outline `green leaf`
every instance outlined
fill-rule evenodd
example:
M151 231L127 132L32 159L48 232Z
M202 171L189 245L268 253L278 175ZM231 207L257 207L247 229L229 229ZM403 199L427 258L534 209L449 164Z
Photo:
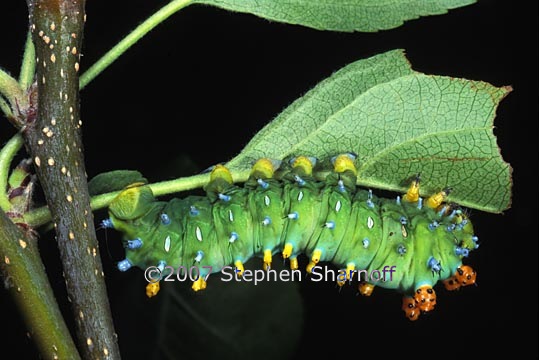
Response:
M464 206L490 212L501 212L511 205L511 168L501 157L493 130L493 122L498 104L512 88L508 87L498 88L484 82L421 74L403 70L401 62L395 61L400 53L394 51L348 65L295 102L256 135L240 154L229 163L230 168L247 169L259 157L280 159L293 154L301 154L326 159L337 154L351 151L358 154L358 184L372 188L405 191L405 181L415 174L422 174L422 195L429 195L447 186L454 188L449 200ZM393 73L389 70L392 64L400 68ZM361 68L365 71L353 71Z
M287 155L295 152L293 147L298 145L308 134L315 134L319 128L325 124L331 116L338 113L366 91L376 85L413 73L409 63L404 54L404 50L394 50L363 60L357 61L336 72L329 78L323 81L305 95L294 102L265 127L256 134L239 155L230 161L227 166L233 169L249 169L258 158L269 157L276 159L281 159Z
M97 175L89 181L88 186L90 195L92 196L120 190L131 184L139 182L148 183L147 179L143 177L140 172L131 170L116 170L114 171L106 172Z
M249 13L271 20L281 22L306 26L320 30L327 30L349 32L355 31L370 32L395 28L401 25L406 21L424 16L445 14L448 10L476 3L474 0L345 0L252 0L197 0L193 2L207 4L233 11Z
M162 292L158 296L163 297L159 316L154 317L158 323L157 342L154 346L156 359L253 359L264 360L288 358L298 344L302 332L303 320L303 309L297 281L266 280L258 283L232 280L228 282L220 279L218 274L213 274L208 279L207 289L202 292L195 293L189 288L190 284L174 282L162 282ZM247 263L246 269L260 269L260 258ZM272 266L278 275L284 270L283 265L276 261Z

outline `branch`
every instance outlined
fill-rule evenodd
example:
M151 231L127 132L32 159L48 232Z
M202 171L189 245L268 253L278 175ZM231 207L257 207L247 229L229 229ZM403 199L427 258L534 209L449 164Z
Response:
M84 359L110 358L116 359L120 357L106 290L90 204L83 156L79 104L79 81L78 74L85 15L85 0L29 0L30 24L37 59L38 109L35 121L27 123L23 134L27 149L31 156L52 217L63 267L67 290L76 321L79 349Z
M55 298L38 251L36 240L29 235L23 233L0 209L0 252L2 277L20 311L23 316L29 332L44 359L78 359L79 355L56 302Z

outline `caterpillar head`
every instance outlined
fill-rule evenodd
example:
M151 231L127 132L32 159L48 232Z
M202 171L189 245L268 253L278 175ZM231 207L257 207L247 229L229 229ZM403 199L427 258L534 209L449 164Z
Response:
M145 186L140 186L140 183L136 183L129 186L120 193L111 203L109 207L109 220L112 228L125 233L127 237L131 236L135 236L133 226L137 219L141 218L151 210L152 204L155 200L153 193L149 187Z
M162 207L160 202L156 201L152 191L148 186L143 186L140 182L127 187L116 196L109 206L109 218L102 222L103 227L113 228L123 234L124 242L124 246L126 249L126 258L117 264L119 271L125 271L134 266L142 268L157 264L162 257L160 252L154 250L155 245L151 240L150 233L155 221L163 220L160 212Z

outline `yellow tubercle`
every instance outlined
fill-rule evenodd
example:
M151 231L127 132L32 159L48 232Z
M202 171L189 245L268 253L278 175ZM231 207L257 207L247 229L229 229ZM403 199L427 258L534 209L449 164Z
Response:
M354 159L348 154L341 154L336 157L334 161L334 171L338 173L342 173L346 171L352 171L356 176L357 174L357 170L354 163Z
M312 270L317 264L316 262L310 261L306 268L306 272L310 274L312 271Z
M157 295L160 289L160 285L158 281L157 282L149 283L148 284L146 287L146 294L148 298L149 298L153 297Z
M239 276L241 277L242 276L244 271L244 267L243 263L239 260L236 260L234 264L237 270L236 271L238 275Z
M426 201L426 206L431 207L429 208L437 209L445 200L448 194L445 190L443 190L429 197Z
M295 168L301 168L304 174L309 176L312 175L312 171L314 166L313 162L307 157L305 156L297 156L292 163L292 167Z
M225 166L219 164L215 166L211 172L210 177L210 182L212 182L218 179L221 179L225 181L230 184L234 183L233 182L232 176L230 172Z
M358 288L360 294L364 296L371 296L371 295L373 292L375 286L372 284L365 282L360 282Z
M419 199L419 187L420 181L418 176L417 178L413 180L407 192L403 197L403 200L407 202L417 202Z
M290 258L290 269L293 270L297 270L299 267L298 261L296 257L292 258Z
M200 276L197 280L193 282L192 288L194 291L198 291L206 289L207 282L206 284L206 282L202 276Z
M347 280L351 280L355 269L355 265L352 263L348 263L350 264L347 264L346 272L346 276Z
M264 250L264 259L263 257L264 265L264 270L268 270L271 266L272 260L272 251L267 249L268 250Z
M260 177L264 178L265 179L272 178L275 170L273 162L269 159L265 158L262 158L257 161L252 168L251 173L251 175L258 173Z
M319 262L322 254L322 251L318 249L315 249L311 258L311 262L313 262L315 264Z
M292 253L293 249L293 245L288 243L286 243L284 249L282 253L283 258L286 259L290 257Z

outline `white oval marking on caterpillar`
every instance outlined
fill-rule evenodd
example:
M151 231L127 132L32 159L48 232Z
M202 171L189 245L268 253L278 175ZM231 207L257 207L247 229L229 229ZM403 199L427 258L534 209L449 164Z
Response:
M197 225L196 230L196 237L198 241L202 241L203 239L201 230Z
M169 252L171 244L171 240L170 236L167 236L165 239L164 248L166 252Z
M269 196L265 195L264 198L265 205L268 206L270 205L270 200Z
M372 217L369 216L367 220L367 225L369 229L372 229L374 225L374 219L373 221Z
M298 195L298 196L297 200L300 201L302 200L304 195L302 191L300 191Z
M342 205L340 200L338 200L335 206L335 211L338 212L340 211Z
M234 218L232 210L229 209L229 219L232 223L234 220Z

